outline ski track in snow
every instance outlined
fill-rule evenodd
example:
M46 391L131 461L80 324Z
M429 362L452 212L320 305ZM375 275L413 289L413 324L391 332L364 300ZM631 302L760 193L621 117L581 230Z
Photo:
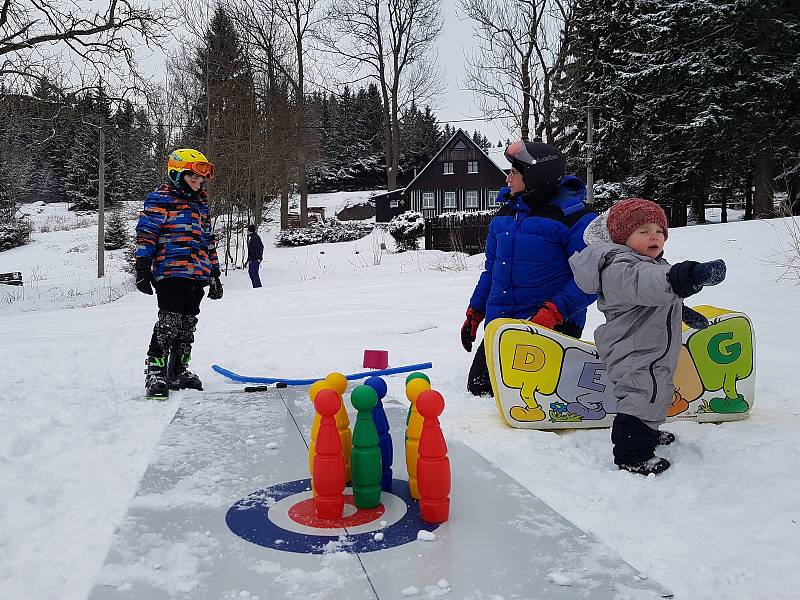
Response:
M468 258L466 272L452 269L459 262L443 252L386 253L373 265L374 234L361 241L300 248L273 248L274 231L264 231L263 289L251 290L245 270L229 270L223 301L203 301L192 365L209 390L237 389L210 370L213 361L239 373L301 377L360 371L363 349L387 349L392 366L432 360L431 380L448 402L441 419L445 435L469 444L574 523L604 543L641 572L686 599L793 599L800 584L797 499L800 495L800 413L795 396L800 383L792 341L800 338L800 321L796 317L800 289L780 280L781 244L788 243L789 221L774 220L672 229L665 253L670 261L725 259L729 268L725 283L703 291L689 301L742 310L752 317L756 333L757 396L751 419L718 425L671 423L678 442L661 450L674 466L659 478L641 478L613 468L608 429L555 433L511 429L502 423L492 400L472 398L463 387L472 356L461 349L458 334L466 304L482 267L482 255ZM31 245L0 253L0 272L21 270L43 299L52 285L62 293L45 301L0 303L0 351L4 365L4 393L0 400L0 554L0 597L76 600L85 599L162 434L183 397L189 402L193 392L181 392L163 403L143 401L143 362L156 311L154 298L130 292L113 303L72 309L63 292L71 287L75 296L97 288L93 227L36 234ZM337 586L333 557L313 577L315 584ZM120 272L114 253L107 263L108 280L129 286L130 277ZM401 375L389 378L389 400L405 403ZM591 307L584 338L603 320ZM286 572L281 577L302 582L310 574ZM476 472L476 486L493 483ZM356 249L368 264L352 260Z

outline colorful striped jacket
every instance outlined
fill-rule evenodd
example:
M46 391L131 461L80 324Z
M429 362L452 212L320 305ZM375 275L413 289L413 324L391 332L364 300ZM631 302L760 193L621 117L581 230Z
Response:
M206 193L193 194L177 189L170 183L166 183L156 190L147 195L136 229L136 257L151 258L154 280L159 280L170 277L186 278L206 282L213 276L219 276L219 266L210 219Z

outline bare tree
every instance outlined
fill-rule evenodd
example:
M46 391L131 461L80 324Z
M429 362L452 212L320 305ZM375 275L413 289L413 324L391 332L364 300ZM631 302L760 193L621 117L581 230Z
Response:
M289 148L295 148L295 128L289 124L296 118L291 111L289 93L290 82L297 71L295 45L273 9L274 0L251 0L238 3L235 7L236 20L240 23L247 54L254 70L256 90L263 115L264 127L262 134L266 145L261 155L264 159L258 172L262 177L266 196L272 198L279 196L281 209L281 229L288 228L288 204L291 186L290 179Z
M320 0L269 0L271 9L277 20L282 26L292 44L293 70L283 68L283 74L293 90L294 100L294 136L295 162L298 173L298 189L300 197L300 227L306 227L308 219L307 206L308 188L306 171L308 163L307 146L310 140L305 103L307 69L306 64L307 59L312 50L310 41L316 37L315 29L319 15L317 9ZM279 62L277 68L282 68Z
M104 7L93 12L77 0L0 0L0 76L13 83L27 83L62 69L65 53L80 71L78 75L87 75L86 71L95 71L92 80L107 79L109 74L116 72L122 82L125 78L121 73L126 70L128 75L139 76L135 55L137 43L158 44L165 37L171 17L168 11L161 7L142 7L130 0L107 0L101 3Z
M466 17L475 21L475 33L479 47L467 60L465 86L476 94L479 107L488 117L510 119L514 124L513 130L521 131L521 137L526 140L536 137L552 142L554 135L553 126L554 91L563 72L569 48L574 0L459 0L459 7Z
M388 190L396 190L399 160L401 151L400 118L403 107L412 101L421 106L436 93L436 72L432 58L433 45L442 28L439 0L332 0L327 17L330 27L322 37L325 49L334 58L343 62L337 66L348 69L351 81L366 78L375 80L382 95L384 142Z

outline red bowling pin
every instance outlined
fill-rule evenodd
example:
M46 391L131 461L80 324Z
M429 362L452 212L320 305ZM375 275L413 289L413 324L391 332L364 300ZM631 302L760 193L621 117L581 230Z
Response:
M434 390L427 390L420 393L416 402L416 409L424 420L419 443L419 457L417 463L417 481L421 497L419 501L422 520L431 523L442 523L448 520L449 516L451 480L450 466L446 445L438 418L444 408L444 400L441 394Z
M337 519L342 517L344 508L345 464L341 441L334 416L342 405L341 397L335 390L323 389L318 391L314 399L314 405L320 417L320 424L317 434L313 461L312 476L313 488L315 492L315 506L317 517L324 519Z

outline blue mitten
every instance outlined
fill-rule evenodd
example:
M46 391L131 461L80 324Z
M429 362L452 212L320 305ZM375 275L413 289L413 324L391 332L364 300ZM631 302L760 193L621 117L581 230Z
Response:
M682 321L689 327L696 330L705 329L710 325L710 321L705 316L689 307L683 305L682 310Z
M719 259L714 261L699 263L695 261L683 261L672 266L667 274L667 278L675 294L683 298L696 294L706 285L715 285L725 280L726 266L723 260Z
M720 283L725 279L726 273L726 266L723 260L719 259L713 261L701 263L694 266L693 271L693 275L694 281L697 285L706 286L716 285Z

